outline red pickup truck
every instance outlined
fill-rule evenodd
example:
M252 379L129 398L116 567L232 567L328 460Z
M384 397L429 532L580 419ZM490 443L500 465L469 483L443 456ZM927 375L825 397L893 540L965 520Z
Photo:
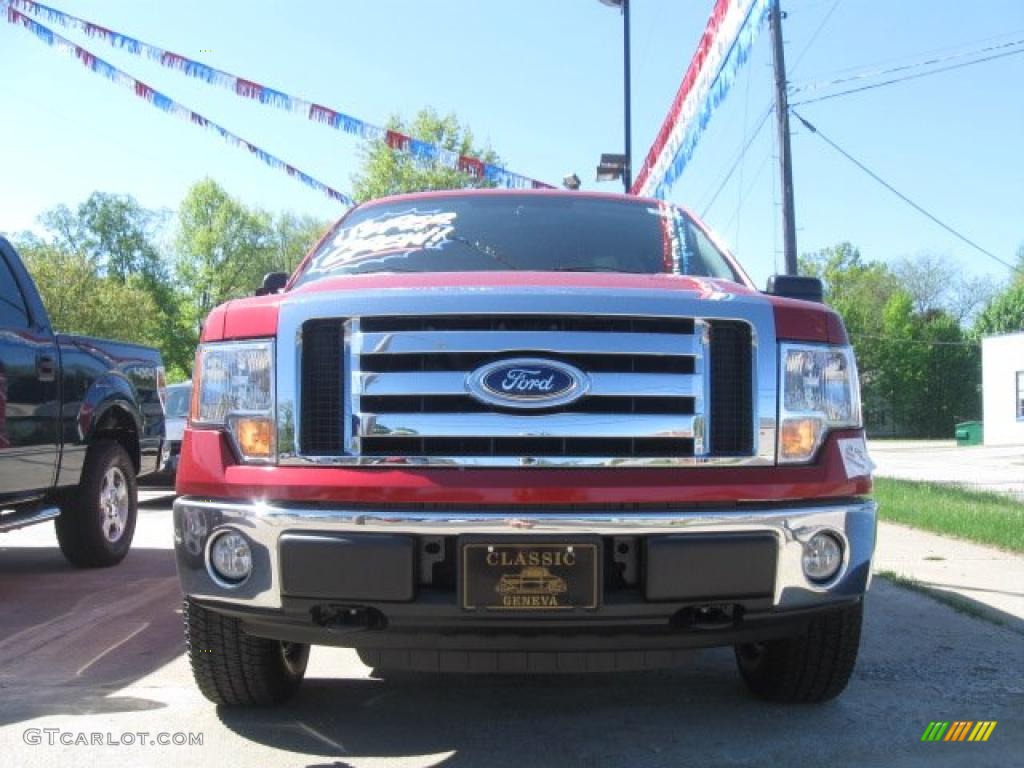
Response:
M558 191L471 191L408 195L373 201L349 211L290 276L268 275L260 296L220 305L206 320L193 378L194 390L178 468L174 528L190 658L199 689L214 702L236 706L282 702L297 690L312 644L351 646L374 668L496 672L606 671L674 664L694 648L733 645L741 675L755 694L778 701L823 701L845 689L856 658L877 525L854 358L840 317L820 303L821 283L805 278L776 278L764 294L691 213L656 200Z

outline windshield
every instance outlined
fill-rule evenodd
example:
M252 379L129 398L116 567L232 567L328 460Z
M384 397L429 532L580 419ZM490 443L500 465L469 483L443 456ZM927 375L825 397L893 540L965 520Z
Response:
M172 386L167 388L165 413L168 418L183 418L187 415L189 407L191 391L191 384Z
M643 274L670 273L721 278L741 282L727 260L684 212L671 206L634 201L567 195L487 194L468 196L443 196L381 203L354 210L322 243L293 283L298 286L328 276L380 272L431 272L509 270L563 271L601 271Z

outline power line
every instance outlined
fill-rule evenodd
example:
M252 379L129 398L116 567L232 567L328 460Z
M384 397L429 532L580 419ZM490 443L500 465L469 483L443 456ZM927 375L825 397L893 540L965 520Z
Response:
M791 88L791 93L822 90L822 89L855 81L893 74L986 54L1007 50L1024 44L1024 39L1017 37L1016 39L1002 43L973 48L965 50L961 49L946 55L938 56L933 52L925 58L894 66L880 69L872 65L848 75L823 81L817 80L795 85Z
M1015 55L1024 54L1024 48L1018 49L973 60L904 76L845 90L822 96L796 102L791 106L800 106L815 103L869 90L950 71Z
M834 0L833 4L823 18L805 46L797 57L795 62L790 68L790 75L796 70L806 54L812 46L839 5L843 0Z
M778 263L779 249L778 244L779 236L779 216L777 215L779 207L778 193L779 179L777 174L771 174L772 210L773 258L773 273L778 275ZM776 133L770 149L771 156L773 160L778 161L778 141Z
M739 215L743 199L743 180L745 160L741 160L739 168L739 175L737 183L737 206L733 217L737 219L737 225L734 233L733 242L733 248L735 252L739 253L739 244L740 226ZM747 69L746 86L744 100L743 125L743 131L745 135L749 129L749 118L750 88L753 71L752 63Z
M658 27L664 11L664 4L656 4L651 16L651 21L648 27L644 44L641 48L641 56L639 60L635 65L635 75L638 81L641 79L641 74L644 72L646 63L649 57L649 53L654 32Z
M816 89L822 86L820 78L845 76L848 72L855 76L868 70L883 67L897 66L901 62L915 62L919 59L926 58L962 57L978 52L971 50L982 46L996 46L998 41L1020 38L1024 33L1024 27L1001 32L995 35L964 41L956 44L910 52L900 55L840 68L821 73L819 80L811 81L809 85L814 85Z
M1015 266L995 255L938 218L895 188L862 163L839 146L798 113L795 109L791 109L792 114L812 133L818 136L836 151L847 159L903 201L966 244L995 261L1014 272L1021 272Z
M742 147L739 153L709 201L704 208L701 214L701 218L704 218L713 205L733 174L749 148L759 134L761 129L774 110L774 107L768 107Z
M770 150L765 156L755 172L753 178L745 191L741 190L742 194L732 215L725 225L722 227L722 231L727 230L739 217L740 208L755 187L762 173L767 166L769 161L775 157L774 151ZM737 254L739 251L737 237L737 243L734 243L734 250Z
M913 344L933 346L957 346L976 347L980 346L980 342L962 341L963 342L945 341L938 341L911 339L899 339L889 336L865 334L853 334L850 338L857 339L883 340L891 343L904 344Z

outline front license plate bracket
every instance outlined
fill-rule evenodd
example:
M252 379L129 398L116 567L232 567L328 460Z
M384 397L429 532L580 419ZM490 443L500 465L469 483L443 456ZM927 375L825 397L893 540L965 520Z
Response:
M537 612L551 611L593 610L599 607L601 591L601 543L597 538L575 538L571 540L544 539L539 541L516 539L462 537L459 542L459 590L461 606L468 610Z

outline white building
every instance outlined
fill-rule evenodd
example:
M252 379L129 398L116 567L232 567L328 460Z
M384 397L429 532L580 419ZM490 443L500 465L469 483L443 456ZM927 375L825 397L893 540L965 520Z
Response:
M998 336L987 337L982 340L982 368L984 439L985 445L1024 445L1024 331Z

